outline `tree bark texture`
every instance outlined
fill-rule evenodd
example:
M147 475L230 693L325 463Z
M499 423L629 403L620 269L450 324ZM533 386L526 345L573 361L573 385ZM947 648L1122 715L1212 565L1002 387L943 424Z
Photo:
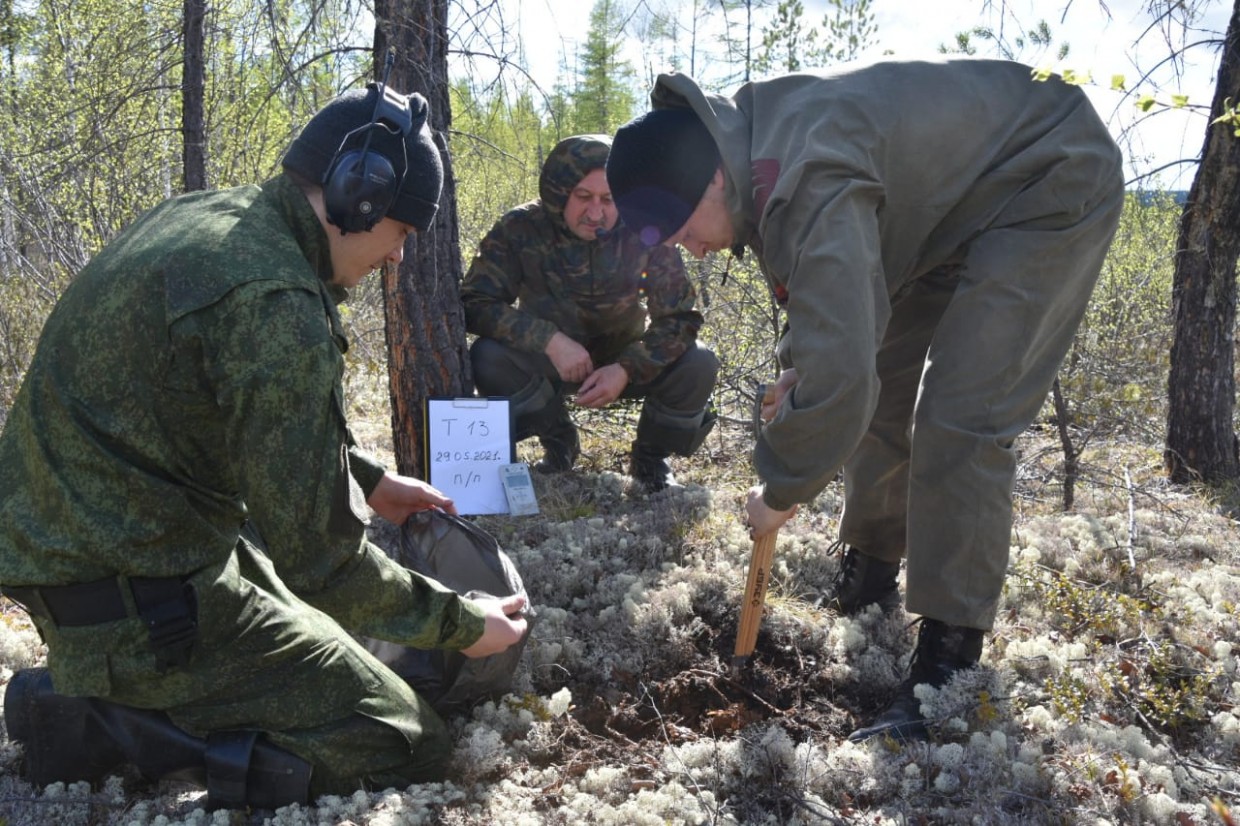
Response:
M183 11L183 41L184 45L182 87L183 180L185 191L198 191L207 189L206 160L206 137L204 113L205 79L205 64L204 55L206 0L184 0Z
M1164 455L1165 468L1172 481L1218 483L1240 477L1240 470L1233 424L1235 386L1234 371L1234 331L1236 320L1236 264L1240 249L1240 142L1234 134L1235 125L1220 124L1207 127L1201 162L1180 220L1172 297L1174 332L1170 356L1168 425ZM1211 114L1212 121L1240 102L1240 0L1236 0L1225 38Z
M430 104L430 124L444 164L445 180L436 218L429 232L410 236L400 268L388 266L383 273L385 317L394 448L398 473L425 478L423 446L423 409L427 397L468 395L473 389L459 289L462 271L455 186L448 146L448 132L451 121L447 56L448 45L447 26L448 0L376 0L375 66L382 68L389 47L395 50L395 61L389 82L398 91L422 93Z

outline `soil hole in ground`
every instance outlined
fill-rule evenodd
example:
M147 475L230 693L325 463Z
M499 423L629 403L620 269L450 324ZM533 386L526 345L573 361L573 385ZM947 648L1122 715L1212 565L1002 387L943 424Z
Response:
M852 729L852 714L836 704L833 689L821 675L817 662L794 651L779 651L761 636L756 651L739 675L719 668L719 658L662 679L641 679L625 675L619 676L611 691L593 692L573 710L576 718L588 731L603 737L621 737L630 741L687 742L703 737L729 736L752 724L767 721L778 721L797 740L819 735L841 736Z

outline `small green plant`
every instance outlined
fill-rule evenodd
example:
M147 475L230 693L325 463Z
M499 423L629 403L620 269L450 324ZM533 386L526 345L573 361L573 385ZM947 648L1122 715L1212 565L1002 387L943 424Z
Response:
M981 728L985 728L991 725L1000 717L1000 713L990 692L985 690L978 692L976 708L974 712L975 717Z
M1128 595L1103 586L1094 586L1074 580L1056 571L1046 571L1043 576L1034 578L1033 587L1039 601L1044 606L1048 617L1055 628L1073 637L1088 636L1105 639L1116 639L1127 629L1135 627L1150 612L1159 612L1158 607L1145 600Z
M1174 733L1185 727L1207 721L1217 700L1216 679L1219 675L1216 668L1201 670L1185 662L1185 650L1167 640L1151 640L1125 652L1119 661L1098 676L1101 689L1122 709L1131 709L1138 720L1163 732Z
M1114 794L1124 803L1132 803L1141 792L1139 777L1129 772L1129 767L1122 754L1117 753L1113 755L1116 762L1115 768L1108 772L1104 779L1104 788Z
M1066 83L1079 86L1095 84L1091 73L1087 70L1079 70L1063 66L1058 72L1052 66L1040 65L1032 70L1031 74L1034 80L1044 82L1057 75ZM1168 94L1164 99L1150 92L1143 92L1137 96L1134 105L1140 112L1147 113L1156 107L1167 109L1182 109L1190 106L1188 95L1177 93ZM1110 79L1110 90L1124 92L1129 91L1124 74L1111 74ZM1214 124L1226 120L1226 115L1215 120ZM1233 111L1232 119L1225 122L1235 122Z
M503 701L510 711L517 713L524 711L529 712L536 721L545 722L554 718L545 700L537 694L528 692L520 695L508 695L504 697Z
M1085 719L1090 697L1089 688L1082 679L1067 673L1054 677L1048 678L1044 684L1044 688L1048 695L1052 708L1064 719L1073 723L1078 723Z

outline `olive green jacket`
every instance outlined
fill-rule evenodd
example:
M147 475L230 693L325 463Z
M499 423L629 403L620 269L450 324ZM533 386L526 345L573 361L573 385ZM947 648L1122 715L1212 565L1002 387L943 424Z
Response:
M1035 82L1028 66L1006 61L958 59L845 65L818 73L793 74L745 84L730 97L703 92L687 75L661 74L650 96L654 107L690 107L701 117L720 149L735 240L753 251L787 315L787 330L778 347L781 365L798 367L799 382L758 439L754 455L767 506L781 510L811 500L835 475L865 435L880 392L876 359L896 295L923 274L961 258L971 239L998 225L1084 214L1113 185L1123 158L1081 89L1056 80ZM1034 182L1047 182L1050 195L1018 215L1006 206Z

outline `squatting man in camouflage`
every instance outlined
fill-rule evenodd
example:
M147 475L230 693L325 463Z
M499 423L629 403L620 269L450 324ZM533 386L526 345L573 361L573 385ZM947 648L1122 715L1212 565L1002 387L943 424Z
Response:
M731 98L705 93L688 76L662 75L652 91L652 110L618 130L606 172L622 219L650 244L681 245L698 257L717 250L753 251L788 319L777 353L783 370L762 408L768 423L757 440L753 459L760 481L746 498L747 522L754 538L774 532L843 470L846 495L839 538L847 548L831 601L849 615L875 604L886 612L898 605L897 575L902 557L907 563L907 611L921 616L910 673L878 720L852 734L857 741L881 733L908 739L928 733L913 687L922 682L937 686L980 660L984 633L993 626L1010 550L1016 438L1038 414L1085 309L1115 229L1122 204L1121 154L1081 90L1055 79L1037 83L1026 66L1003 61L949 60L862 64L744 84Z
M695 341L703 318L695 308L696 295L677 249L645 247L633 233L619 225L603 171L611 141L606 135L582 135L564 139L549 153L540 174L540 198L507 212L485 236L463 282L462 293L468 331L478 336L470 351L475 381L480 394L511 397L518 440L538 435L545 455L534 469L544 472L570 471L579 454L579 435L564 403L565 393L575 392L576 404L601 409L621 397L644 399L631 454L631 475L650 493L677 484L667 460L671 454L692 455L712 427L716 416L708 406L719 365L713 353Z
M427 229L437 209L443 173L422 97L371 87L337 97L310 120L283 158L284 173L263 184L172 198L132 224L78 274L47 321L37 351L0 439L0 583L3 593L26 608L47 646L47 668L18 672L6 687L5 720L10 738L24 745L24 769L31 782L98 780L113 769L131 763L150 779L175 777L207 786L209 806L269 808L335 794L442 779L451 744L445 724L419 695L356 642L349 632L420 648L450 648L476 657L503 651L526 633L522 599L470 601L392 561L363 535L368 506L395 524L426 508L454 509L451 501L424 482L389 472L357 447L346 424L341 383L345 337L336 305L370 271L401 260L407 235Z

